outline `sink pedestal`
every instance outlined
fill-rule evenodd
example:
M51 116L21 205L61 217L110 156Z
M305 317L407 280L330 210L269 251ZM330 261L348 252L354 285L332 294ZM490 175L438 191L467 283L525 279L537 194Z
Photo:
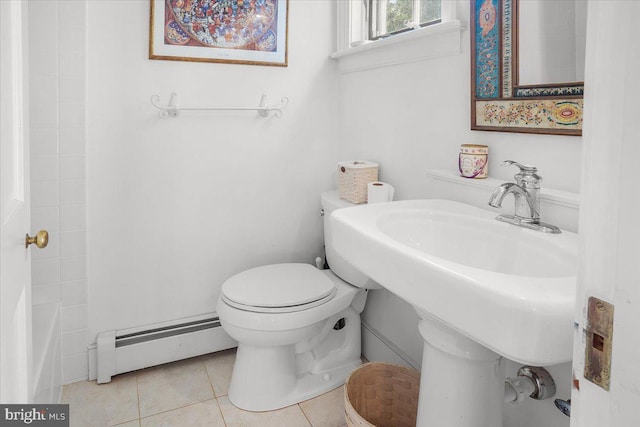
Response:
M420 318L419 331L425 340L422 365L417 423L417 427L440 427L444 426L467 427L502 427L502 407L504 399L504 365L500 355L465 337L431 316L417 309Z

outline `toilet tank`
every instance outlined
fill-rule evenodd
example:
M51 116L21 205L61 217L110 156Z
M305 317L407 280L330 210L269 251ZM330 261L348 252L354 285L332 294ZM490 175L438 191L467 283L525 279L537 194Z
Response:
M339 198L338 190L333 191L323 192L321 195L321 203L324 213L323 221L324 223L324 239L327 263L332 271L334 273L343 280L352 285L361 288L374 289L381 287L352 266L333 250L330 221L329 220L330 215L334 210L342 208L357 206L358 205Z

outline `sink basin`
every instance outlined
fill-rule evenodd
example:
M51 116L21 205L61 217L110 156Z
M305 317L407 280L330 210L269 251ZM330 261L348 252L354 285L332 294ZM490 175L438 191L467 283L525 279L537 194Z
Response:
M515 361L536 366L553 365L571 360L577 264L577 234L565 231L561 234L547 234L496 221L495 213L458 202L446 200L411 200L367 205L337 210L331 216L334 248L352 265L387 289L414 306L421 317L431 318L496 353Z

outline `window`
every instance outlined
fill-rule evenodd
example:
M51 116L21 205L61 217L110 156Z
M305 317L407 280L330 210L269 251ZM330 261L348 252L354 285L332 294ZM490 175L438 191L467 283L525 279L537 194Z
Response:
M442 4L441 0L367 0L369 13L368 20L368 39L373 40L412 29L436 23L441 22Z
M337 58L384 47L422 38L429 38L433 35L452 32L460 33L464 28L456 16L456 8L459 0L337 0L337 29L336 50L330 57ZM443 46L434 46L438 52ZM433 55L435 51L431 51L428 55Z

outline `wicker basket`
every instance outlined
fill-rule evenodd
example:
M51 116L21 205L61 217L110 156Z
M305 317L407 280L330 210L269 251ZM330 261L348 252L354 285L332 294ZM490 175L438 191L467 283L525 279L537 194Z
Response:
M356 204L367 202L367 184L378 180L378 163L363 161L347 161L338 163L338 179L339 197Z
M345 384L345 411L347 426L352 427L415 427L417 414L420 375L418 371L395 365L374 362L364 364L352 372Z

